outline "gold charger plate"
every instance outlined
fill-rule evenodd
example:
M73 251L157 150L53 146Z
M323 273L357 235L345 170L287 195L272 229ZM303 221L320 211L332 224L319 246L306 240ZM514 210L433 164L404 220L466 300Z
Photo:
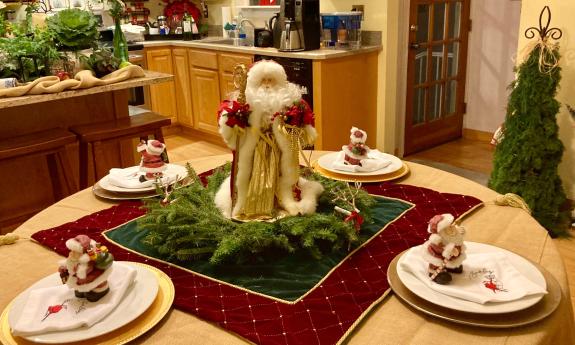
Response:
M116 192L107 190L101 187L99 183L97 182L93 185L92 190L93 194L101 198L111 200L136 200L156 197L160 195L155 190L138 192ZM192 178L186 177L178 181L180 184L178 188L184 187L188 185L192 182Z
M548 293L536 304L528 308L513 312L498 314L482 314L459 311L439 306L419 297L410 291L401 281L397 273L397 263L405 251L395 257L389 265L387 273L388 281L392 290L399 298L412 307L426 314L448 321L461 324L487 328L509 328L522 326L537 322L552 314L558 306L561 300L561 288L558 282L548 271L538 264L530 261L544 276L547 284Z
M410 170L408 166L405 162L402 162L402 167L398 170L394 172L386 174L378 175L364 176L354 175L342 173L341 174L326 170L320 166L317 160L312 162L312 166L314 170L325 177L336 180L347 182L357 182L368 183L389 181L393 180L398 179L408 174Z
M159 286L158 293L154 301L148 309L141 315L131 322L113 331L94 338L76 342L67 343L67 345L89 345L93 344L103 345L124 344L129 342L144 334L159 322L166 314L170 310L175 294L174 286L170 278L163 272L155 267L135 262L130 262L132 264L144 267L154 273L158 281ZM19 337L12 336L8 320L8 315L12 306L12 302L5 307L0 317L0 343L6 345L14 345L37 344Z

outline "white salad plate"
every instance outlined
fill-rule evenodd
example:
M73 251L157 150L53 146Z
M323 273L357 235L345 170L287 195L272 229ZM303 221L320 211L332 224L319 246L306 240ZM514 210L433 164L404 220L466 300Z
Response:
M116 186L110 183L108 174L101 179L97 183L101 188L105 190L110 192L123 193L132 193L149 192L155 190L155 185L153 182L150 186L142 188L127 188ZM167 168L164 172L164 175L171 179L175 181L175 177L177 176L179 181L187 176L187 170L185 166L178 165L174 164L167 164ZM133 169L133 173L137 173L139 169L139 166L133 166L135 167L126 168L127 172L131 171L128 169Z
M136 269L137 273L134 282L128 288L124 297L113 311L103 319L90 327L86 327L65 331L61 331L51 332L39 335L28 336L23 338L36 343L55 344L74 342L87 340L113 331L129 323L145 312L155 300L158 293L159 287L158 280L155 273L144 266L127 262L116 261L113 265L129 265ZM59 273L55 273L37 282L14 299L8 317L9 324L14 325L19 318L22 312L29 294L32 290L60 285L62 284Z
M320 157L317 161L320 167L328 171L339 174L353 176L376 176L388 174L392 173L397 171L403 167L402 161L398 157L385 153L381 152L381 155L392 162L384 168L369 172L349 172L335 169L333 166L333 162L335 162L340 152L333 152L324 155Z
M451 309L466 312L484 314L497 314L514 312L531 307L542 299L545 295L529 295L517 300L506 302L489 302L481 304L461 299L443 294L432 289L410 272L401 268L402 261L407 256L403 255L399 260L397 266L397 274L400 280L405 286L409 290L419 297L427 301L440 306ZM503 252L507 257L510 263L525 277L541 287L547 288L547 284L544 276L533 264L526 259L514 253L501 248L486 244L466 241L467 253L490 253ZM415 247L409 250L418 250L420 247Z

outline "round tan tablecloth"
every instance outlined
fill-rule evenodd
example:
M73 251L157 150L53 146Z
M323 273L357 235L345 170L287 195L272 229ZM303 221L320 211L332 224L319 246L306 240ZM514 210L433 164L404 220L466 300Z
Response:
M542 265L559 281L562 291L562 300L557 310L544 321L529 326L499 330L464 326L444 321L416 312L403 304L392 294L385 298L360 324L348 339L349 344L510 344L572 344L575 336L567 278L562 260L547 232L530 216L524 211L516 208L487 205L465 219L463 223L467 230L466 240L486 243L508 249ZM2 265L0 276L0 308L4 309L7 304L22 291L38 280L55 272L56 262L62 257L32 241L22 240L13 245L0 247L0 261ZM149 344L245 344L246 340L194 316L178 310L172 310L161 323L134 342ZM63 224L114 205L114 203L96 199L88 188L59 202L38 214L14 231L21 236L28 237L37 231ZM485 201L492 201L499 194L474 182L446 172L418 164L407 162L412 172L399 182L429 188L437 191L470 195ZM190 162L199 174L231 159L231 154L194 160ZM315 157L322 154L315 152Z

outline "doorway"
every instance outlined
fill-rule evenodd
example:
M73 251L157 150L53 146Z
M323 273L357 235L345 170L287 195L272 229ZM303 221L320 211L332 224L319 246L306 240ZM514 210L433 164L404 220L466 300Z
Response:
M409 11L409 46L407 67L405 132L404 141L404 155L416 152L461 137L463 124L466 71L468 36L470 25L470 0L411 0Z

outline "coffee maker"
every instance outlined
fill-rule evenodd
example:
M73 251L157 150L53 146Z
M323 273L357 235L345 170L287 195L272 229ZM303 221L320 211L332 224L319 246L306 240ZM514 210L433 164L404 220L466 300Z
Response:
M319 0L280 0L280 11L279 22L281 30L281 37L278 43L274 41L275 47L282 51L290 52L291 51L298 51L319 49L320 45L320 37L321 31L319 5Z

